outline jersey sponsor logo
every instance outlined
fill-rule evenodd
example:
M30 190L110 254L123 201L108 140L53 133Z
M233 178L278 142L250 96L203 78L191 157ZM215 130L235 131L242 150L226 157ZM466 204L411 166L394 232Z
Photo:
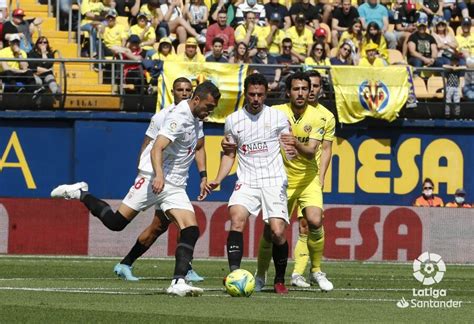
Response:
M245 144L241 146L241 150L243 151L244 155L251 154L255 154L264 152L268 152L268 147L266 142L255 142L257 143Z
M173 121L172 120L169 124L169 129L173 131L176 130L177 126L177 122Z
M308 124L304 126L304 132L308 133L309 134L311 132L312 128L312 126Z
M305 143L309 142L309 138L308 136L304 137L297 136L297 138L296 136L297 140L301 143Z

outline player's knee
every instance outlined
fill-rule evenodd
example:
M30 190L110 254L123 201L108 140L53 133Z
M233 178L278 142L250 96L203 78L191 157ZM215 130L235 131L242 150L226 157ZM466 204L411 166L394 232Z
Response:
M169 226L171 222L163 213L158 212L156 213L155 214L155 218L153 222L153 231L155 234L159 234L163 233L167 231Z
M316 229L321 227L322 225L322 219L321 217L317 217L310 220L308 220L308 230L311 229Z
M231 230L241 232L243 232L246 224L246 218L241 217L237 216L231 216Z
M107 220L107 225L104 221L104 223L110 230L115 231L121 231L129 224L129 220L126 219L121 213L117 211L117 212L114 213L113 217L109 217Z

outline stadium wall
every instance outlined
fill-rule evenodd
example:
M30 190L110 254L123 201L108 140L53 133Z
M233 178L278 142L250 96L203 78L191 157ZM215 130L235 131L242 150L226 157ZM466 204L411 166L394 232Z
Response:
M122 199L134 181L139 149L151 114L57 112L0 112L0 197L29 198L46 198L57 184L87 181L93 193L102 198L111 199ZM474 151L471 146L474 141L473 122L402 121L391 123L379 122L375 127L357 126L337 128L337 141L333 144L334 157L325 182L325 202L330 204L367 205L410 205L420 193L422 178L431 177L435 182L435 191L446 201L450 199L457 188L464 187L468 194L468 201L472 201L474 190L474 179L471 167L474 163ZM220 158L220 142L222 138L223 126L216 124L206 124L206 148L208 156L208 172L210 179L216 175ZM233 174L224 181L221 187L209 197L210 201L227 201L236 179L234 167ZM199 177L193 165L190 174L188 192L192 198L197 197Z
M361 205L357 206L341 205L326 205L325 217L326 241L324 255L326 259L377 261L411 261L425 251L434 252L441 255L446 262L467 263L474 263L474 246L472 210L460 210L444 208L418 208L410 207ZM138 216L124 231L119 233L109 231L77 201L23 198L0 198L0 253L19 254L81 255L96 256L123 256L128 252L141 232L152 221L153 209ZM201 234L195 250L195 257L225 257L225 246L229 224L226 204L221 202L200 202L194 204ZM160 238L145 255L151 257L174 256L177 238L176 226L170 226L170 230ZM258 243L263 227L261 217L255 218L251 217L244 235L245 257L256 257ZM287 234L291 250L297 239L298 227L294 217ZM115 209L120 204L120 200L107 200Z

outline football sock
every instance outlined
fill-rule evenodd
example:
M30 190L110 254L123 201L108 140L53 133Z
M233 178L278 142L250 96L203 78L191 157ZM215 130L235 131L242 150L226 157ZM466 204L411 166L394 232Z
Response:
M129 220L128 220L119 212L113 212L110 206L105 202L95 197L87 192L81 191L81 195L80 199L91 212L94 216L101 220L104 225L108 228L113 231L121 231L129 224Z
M228 235L227 242L227 252L228 260L230 271L233 271L240 268L240 265L243 254L243 244L244 246L243 237L243 233L236 231L231 230Z
M281 245L279 245L273 244L273 249L272 253L275 269L275 276L274 283L284 283L285 281L285 275L288 259L288 249L289 251L288 243L286 240L285 243Z
M257 264L257 271L256 276L257 276L261 278L265 278L265 274L268 270L271 258L272 258L272 251L273 243L266 240L263 235L262 235L259 242L259 246Z
M320 228L314 229L310 229L307 244L309 252L309 256L311 261L311 272L317 272L321 271L320 266L321 268L321 261L323 253L324 247L324 229L322 225Z
M309 258L308 241L308 236L304 234L299 234L294 250L294 259L295 263L293 273L295 274L304 275Z
M146 252L149 248L149 246L146 246L142 244L141 244L138 239L135 244L129 252L120 263L123 264L130 266L134 263L136 259L137 259Z
M175 267L173 279L177 279L184 278L187 273L189 265L193 257L194 247L199 237L199 228L196 226L192 226L182 229L180 234L180 239L176 249L175 258Z

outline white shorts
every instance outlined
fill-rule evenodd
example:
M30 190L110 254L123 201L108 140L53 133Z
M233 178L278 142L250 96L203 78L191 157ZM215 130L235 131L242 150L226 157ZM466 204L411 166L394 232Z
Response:
M187 195L184 187L175 186L169 183L165 183L163 190L159 195L153 193L151 180L139 174L135 180L135 184L130 188L129 192L126 196L123 201L124 204L136 211L143 211L155 205L157 210L161 210L166 211L170 209L183 209L191 211L194 213L194 209Z
M287 206L287 186L284 185L276 187L252 188L250 186L237 182L228 203L228 207L235 205L241 205L245 207L251 215L258 215L261 209L264 222L268 223L269 218L280 218L285 220L285 222L289 224L289 220Z

